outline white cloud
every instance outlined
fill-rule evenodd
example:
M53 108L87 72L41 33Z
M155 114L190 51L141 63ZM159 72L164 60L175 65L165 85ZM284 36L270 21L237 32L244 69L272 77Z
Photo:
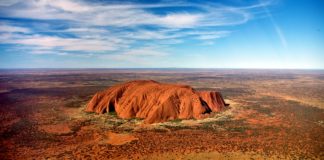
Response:
M129 51L123 53L120 55L131 56L156 56L161 57L159 56L164 56L169 55L165 52L161 51L158 50L160 50L159 48L149 47L142 47L144 48L133 49Z
M216 39L221 38L228 36L231 32L229 31L215 31L217 32L213 31L215 32L200 32L195 34L198 35L197 39L204 40Z
M120 35L120 37L122 37L131 39L144 40L154 40L175 42L179 43L184 38L189 36L198 39L202 40L209 39L213 39L222 38L227 36L231 34L231 31L224 31L226 30L218 31L211 30L203 31L198 31L175 29L170 29L150 30L146 30L140 29L135 32L125 32Z
M61 9L68 12L87 12L92 10L93 8L90 6L88 6L79 2L66 0L42 0L39 2L44 4L42 5L49 5L53 7Z
M59 50L68 51L80 51L89 52L96 51L100 52L105 51L113 51L121 48L125 46L126 45L122 43L115 39L111 40L107 39L87 39L69 38L65 38L49 36L43 36L37 35L33 36L17 35L3 35L7 38L0 39L3 43L7 43L25 45L36 46L42 48Z
M31 31L27 28L14 26L10 25L2 24L0 22L0 32L5 32L10 33L15 32L28 33Z
M9 6L14 4L22 0L0 0L0 6Z
M99 57L105 59L118 61L123 62L129 62L135 64L146 65L153 64L157 61L161 60L169 55L169 54L166 50L166 48L159 48L151 46L145 46L147 47L133 48L131 49L117 54L113 54L99 55Z
M97 33L101 34L110 32L104 29L93 28L89 28L83 27L84 28L78 27L80 28L69 28L65 30L61 30L57 32L71 32L80 34L85 33L92 33L97 34L95 33L99 34Z
M63 55L67 55L69 54L65 52L51 51L53 50L41 49L37 49L39 48L33 50L32 49L30 53L33 54L38 55L51 54L65 56Z
M194 14L190 14L186 13L188 14L170 14L160 18L159 21L161 21L161 25L162 24L167 27L184 28L190 28L195 26L198 25L198 24L200 20L203 16L202 15Z

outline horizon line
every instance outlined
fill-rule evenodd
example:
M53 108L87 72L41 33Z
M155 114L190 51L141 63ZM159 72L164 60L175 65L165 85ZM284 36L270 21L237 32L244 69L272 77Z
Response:
M0 70L12 70L37 69L45 69L51 70L55 69L62 70L67 70L71 69L72 70L91 69L218 69L231 70L229 69L236 70L324 70L324 68L247 68L241 67L243 68L216 68L210 67L212 68L200 67L202 68L198 67L100 67L102 68L96 67L43 67L33 67L11 68L7 67L9 68L0 68Z

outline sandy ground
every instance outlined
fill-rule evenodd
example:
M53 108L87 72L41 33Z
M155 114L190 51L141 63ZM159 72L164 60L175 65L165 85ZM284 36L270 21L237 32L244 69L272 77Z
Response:
M164 71L113 71L107 70L94 72L76 71L61 71L36 73L32 72L8 72L0 74L0 159L162 159L284 159L324 159L324 112L323 108L324 82L324 76L323 72L301 71L288 71L284 72L268 71L220 71ZM117 83L139 78L138 77L165 82L187 84L193 86L198 90L212 90L216 89L222 92L226 102L230 104L229 108L219 113L212 113L208 118L200 120L191 119L185 120L175 120L168 122L149 125L143 123L142 119L121 119L112 113L101 115L83 112L85 105L94 93Z

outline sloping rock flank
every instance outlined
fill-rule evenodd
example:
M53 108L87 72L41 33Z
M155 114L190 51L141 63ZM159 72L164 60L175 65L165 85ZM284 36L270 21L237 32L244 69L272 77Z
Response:
M109 112L116 112L120 118L143 118L145 123L151 123L162 122L175 119L188 119L192 118L199 119L207 117L209 112L217 112L223 109L226 105L220 93L218 92L201 91L201 92L195 90L189 86L174 84L165 84L150 80L139 80L133 81L111 87L101 92L96 93L87 105L86 110L88 112L104 113Z

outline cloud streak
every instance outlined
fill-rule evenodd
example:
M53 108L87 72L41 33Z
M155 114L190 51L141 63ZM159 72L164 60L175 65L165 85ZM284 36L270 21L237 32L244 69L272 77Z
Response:
M21 33L30 33L30 30L27 28L15 26L5 24L1 24L0 22L0 33L18 33L16 32Z
M279 37L281 43L284 48L287 48L287 42L285 36L282 31L281 29L274 19L271 13L266 7L267 6L262 6L270 20L278 36L278 39Z

